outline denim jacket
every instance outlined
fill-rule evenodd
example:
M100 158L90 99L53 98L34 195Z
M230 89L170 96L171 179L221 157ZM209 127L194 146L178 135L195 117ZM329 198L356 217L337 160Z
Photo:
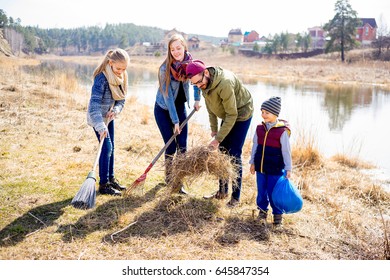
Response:
M117 101L112 98L112 94L107 80L104 74L100 72L95 78L93 83L91 96L88 107L87 116L87 121L88 125L92 126L96 131L101 131L106 129L105 118L106 115L111 108L112 105L114 104L113 110L117 116L121 112L125 104L125 100L117 100Z
M159 86L156 96L156 103L163 109L168 111L173 124L178 124L179 120L176 109L175 105L175 101L178 95L180 85L180 81L175 80L171 74L171 81L169 85L168 92L168 96L165 96L165 91L166 87L164 81L165 72L167 71L165 63L160 68L159 73L161 82L163 80L162 93ZM183 82L183 86L188 106L189 108L189 93L190 81L188 80ZM198 87L194 86L194 101L200 101L200 96Z

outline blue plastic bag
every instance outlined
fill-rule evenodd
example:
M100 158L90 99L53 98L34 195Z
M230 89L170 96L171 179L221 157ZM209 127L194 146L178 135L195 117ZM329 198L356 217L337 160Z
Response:
M284 176L281 176L278 180L276 184L272 193L272 199L275 206L285 214L295 213L301 210L303 205L303 199L295 185L288 179Z

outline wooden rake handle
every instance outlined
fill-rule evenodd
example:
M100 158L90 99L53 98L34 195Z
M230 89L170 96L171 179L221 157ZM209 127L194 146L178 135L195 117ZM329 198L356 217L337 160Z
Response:
M170 139L169 139L165 145L156 156L152 161L147 170L145 173L150 170L150 169L157 161L164 152L172 142L178 134L179 133L174 133ZM193 115L196 111L196 109L194 108L184 121L180 124L180 130L186 125L189 120Z
M93 166L92 172L93 171L94 173L96 169L98 164L102 149L105 139L105 138L101 139L100 139L98 148L97 152ZM108 125L111 121L112 120L108 120L106 121L105 122L105 123L107 127L108 130ZM110 111L112 109L111 107Z
M149 165L141 176L135 181L132 184L125 192L125 196L129 195L132 190L136 187L143 183L145 181L147 174L162 154L168 147L172 142L177 135L175 132L165 145L156 156ZM188 121L192 116L195 113L196 109L193 109L193 110L187 117L180 126L179 128L181 129L185 126Z
M101 139L99 143L98 149L97 152L93 166L92 172L93 171L94 173L98 164L102 149L102 147L104 143L105 139Z

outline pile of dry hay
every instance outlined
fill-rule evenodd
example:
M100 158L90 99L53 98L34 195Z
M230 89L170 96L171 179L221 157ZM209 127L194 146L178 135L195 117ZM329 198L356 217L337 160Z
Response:
M233 157L230 156L217 150L212 150L206 146L199 146L201 147L196 147L190 150L185 153L179 154L172 160L171 173L171 181L169 185L175 188L178 187L185 177L190 177L186 180L193 180L202 175L213 175L218 178L226 180L235 180L237 176L237 166L234 162Z

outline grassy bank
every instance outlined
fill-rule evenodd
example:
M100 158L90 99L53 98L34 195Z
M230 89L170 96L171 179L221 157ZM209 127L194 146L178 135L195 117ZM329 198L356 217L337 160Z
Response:
M96 208L86 211L75 209L69 205L91 168L97 145L93 132L85 120L89 91L77 84L75 77L61 73L55 73L49 78L22 72L18 66L27 61L0 57L0 136L0 167L2 171L0 178L0 259L224 259L314 259L318 260L339 259L390 259L389 234L390 197L379 185L360 171L366 166L343 155L329 159L322 157L311 140L303 136L300 147L293 147L294 175L293 180L300 189L304 200L304 208L298 213L285 216L285 227L275 232L270 225L263 227L256 222L256 193L255 180L245 164L241 205L235 209L226 208L226 201L209 201L202 198L203 194L213 192L217 187L217 179L207 175L186 186L191 196L172 195L163 184L164 174L161 160L150 171L143 189L133 193L129 198L117 198L98 195ZM121 182L129 185L140 176L163 145L150 108L138 104L135 97L130 97L122 114L116 122L116 173ZM361 68L354 75L337 63L323 63L323 76L312 70L322 62L306 61L292 61L284 64L280 61L262 61L251 65L246 58L237 59L231 56L214 55L206 60L228 67L247 78L252 73L265 79L295 79L308 72L325 83L331 74L357 76ZM189 148L207 143L209 133L190 122ZM388 83L388 78L379 74L388 71L388 64L383 68L368 64L363 73L377 72L375 84ZM133 67L157 67L161 62L161 58L133 58ZM243 162L248 162L251 143L247 142L244 149ZM37 63L33 59L27 63ZM197 113L205 114L205 110Z

